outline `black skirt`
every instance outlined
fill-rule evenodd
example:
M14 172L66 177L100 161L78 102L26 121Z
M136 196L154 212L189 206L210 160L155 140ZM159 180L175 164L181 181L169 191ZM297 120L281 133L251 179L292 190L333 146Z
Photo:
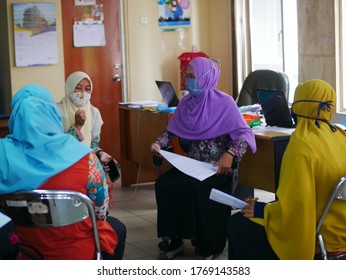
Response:
M211 189L215 188L226 193L230 193L231 187L231 177L226 175L215 175L206 179L202 182L183 173L175 168L172 168L161 175L156 181L155 187L158 212L157 229L158 237L191 239L197 248L199 254L202 256L216 255L222 253L226 245L227 231L227 221L231 212L231 207L216 202L209 199Z

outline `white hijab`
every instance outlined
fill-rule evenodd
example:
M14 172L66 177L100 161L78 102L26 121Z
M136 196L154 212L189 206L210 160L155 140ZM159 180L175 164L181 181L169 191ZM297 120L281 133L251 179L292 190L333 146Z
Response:
M81 130L82 135L83 134L84 138L83 143L89 147L90 147L92 138L91 129L92 131L92 121L91 106L90 102L81 107L78 107L74 105L69 96L73 93L77 84L82 80L86 78L90 81L91 89L91 94L93 89L93 84L89 75L81 71L78 71L71 74L67 79L65 83L65 95L62 99L58 107L62 115L62 120L64 131L67 132L70 128L70 127L74 125L75 121L75 112L79 109L83 109L86 114L86 120Z

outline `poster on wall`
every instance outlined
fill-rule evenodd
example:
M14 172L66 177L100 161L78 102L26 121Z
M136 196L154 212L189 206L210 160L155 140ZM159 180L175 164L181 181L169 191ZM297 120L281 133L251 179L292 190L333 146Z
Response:
M55 3L37 2L38 3L33 2L29 3L13 3L13 16L15 55L15 62L16 66L41 66L57 64L58 62L57 33L56 35L56 7Z
M159 28L163 31L172 31L184 29L188 28L190 24L190 0L157 0L158 6L158 14L159 12L158 20Z

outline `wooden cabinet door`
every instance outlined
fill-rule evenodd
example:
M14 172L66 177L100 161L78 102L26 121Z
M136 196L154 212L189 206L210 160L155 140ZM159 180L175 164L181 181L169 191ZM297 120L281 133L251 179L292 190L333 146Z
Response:
M66 78L74 71L84 71L92 78L94 88L92 95L91 103L100 110L104 123L102 129L101 136L100 147L111 155L120 162L120 152L119 121L118 104L121 100L121 81L113 81L114 75L119 74L119 70L115 69L116 64L121 65L120 32L119 26L118 1L112 0L95 1L103 4L105 34L106 40L105 46L91 47L74 47L73 40L73 25L75 21L81 20L82 11L82 7L74 5L75 0L65 0L61 1L62 15L65 74Z

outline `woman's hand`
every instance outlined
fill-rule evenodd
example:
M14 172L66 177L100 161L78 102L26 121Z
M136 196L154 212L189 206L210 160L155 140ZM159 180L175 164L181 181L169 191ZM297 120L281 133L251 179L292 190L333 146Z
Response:
M103 151L102 150L99 154L99 158L102 164L104 170L108 175L109 169L110 168L106 165L110 160L114 160L117 165L117 161L114 159L112 159L112 156L111 156L107 153Z
M248 205L243 208L240 212L243 213L244 217L249 218L253 218L254 216L254 208L255 204L258 199L259 198L248 198L244 201L248 203Z
M154 154L158 156L161 156L159 152L160 152L161 148L159 144L157 143L153 143L151 146L151 150L152 154Z
M84 125L86 118L86 114L84 110L80 109L78 109L75 114L75 122L74 126L78 129L80 130Z
M221 157L214 165L214 166L218 166L218 169L217 174L227 174L230 172L231 172L233 162L233 158L235 158L230 154L226 152L221 156Z

